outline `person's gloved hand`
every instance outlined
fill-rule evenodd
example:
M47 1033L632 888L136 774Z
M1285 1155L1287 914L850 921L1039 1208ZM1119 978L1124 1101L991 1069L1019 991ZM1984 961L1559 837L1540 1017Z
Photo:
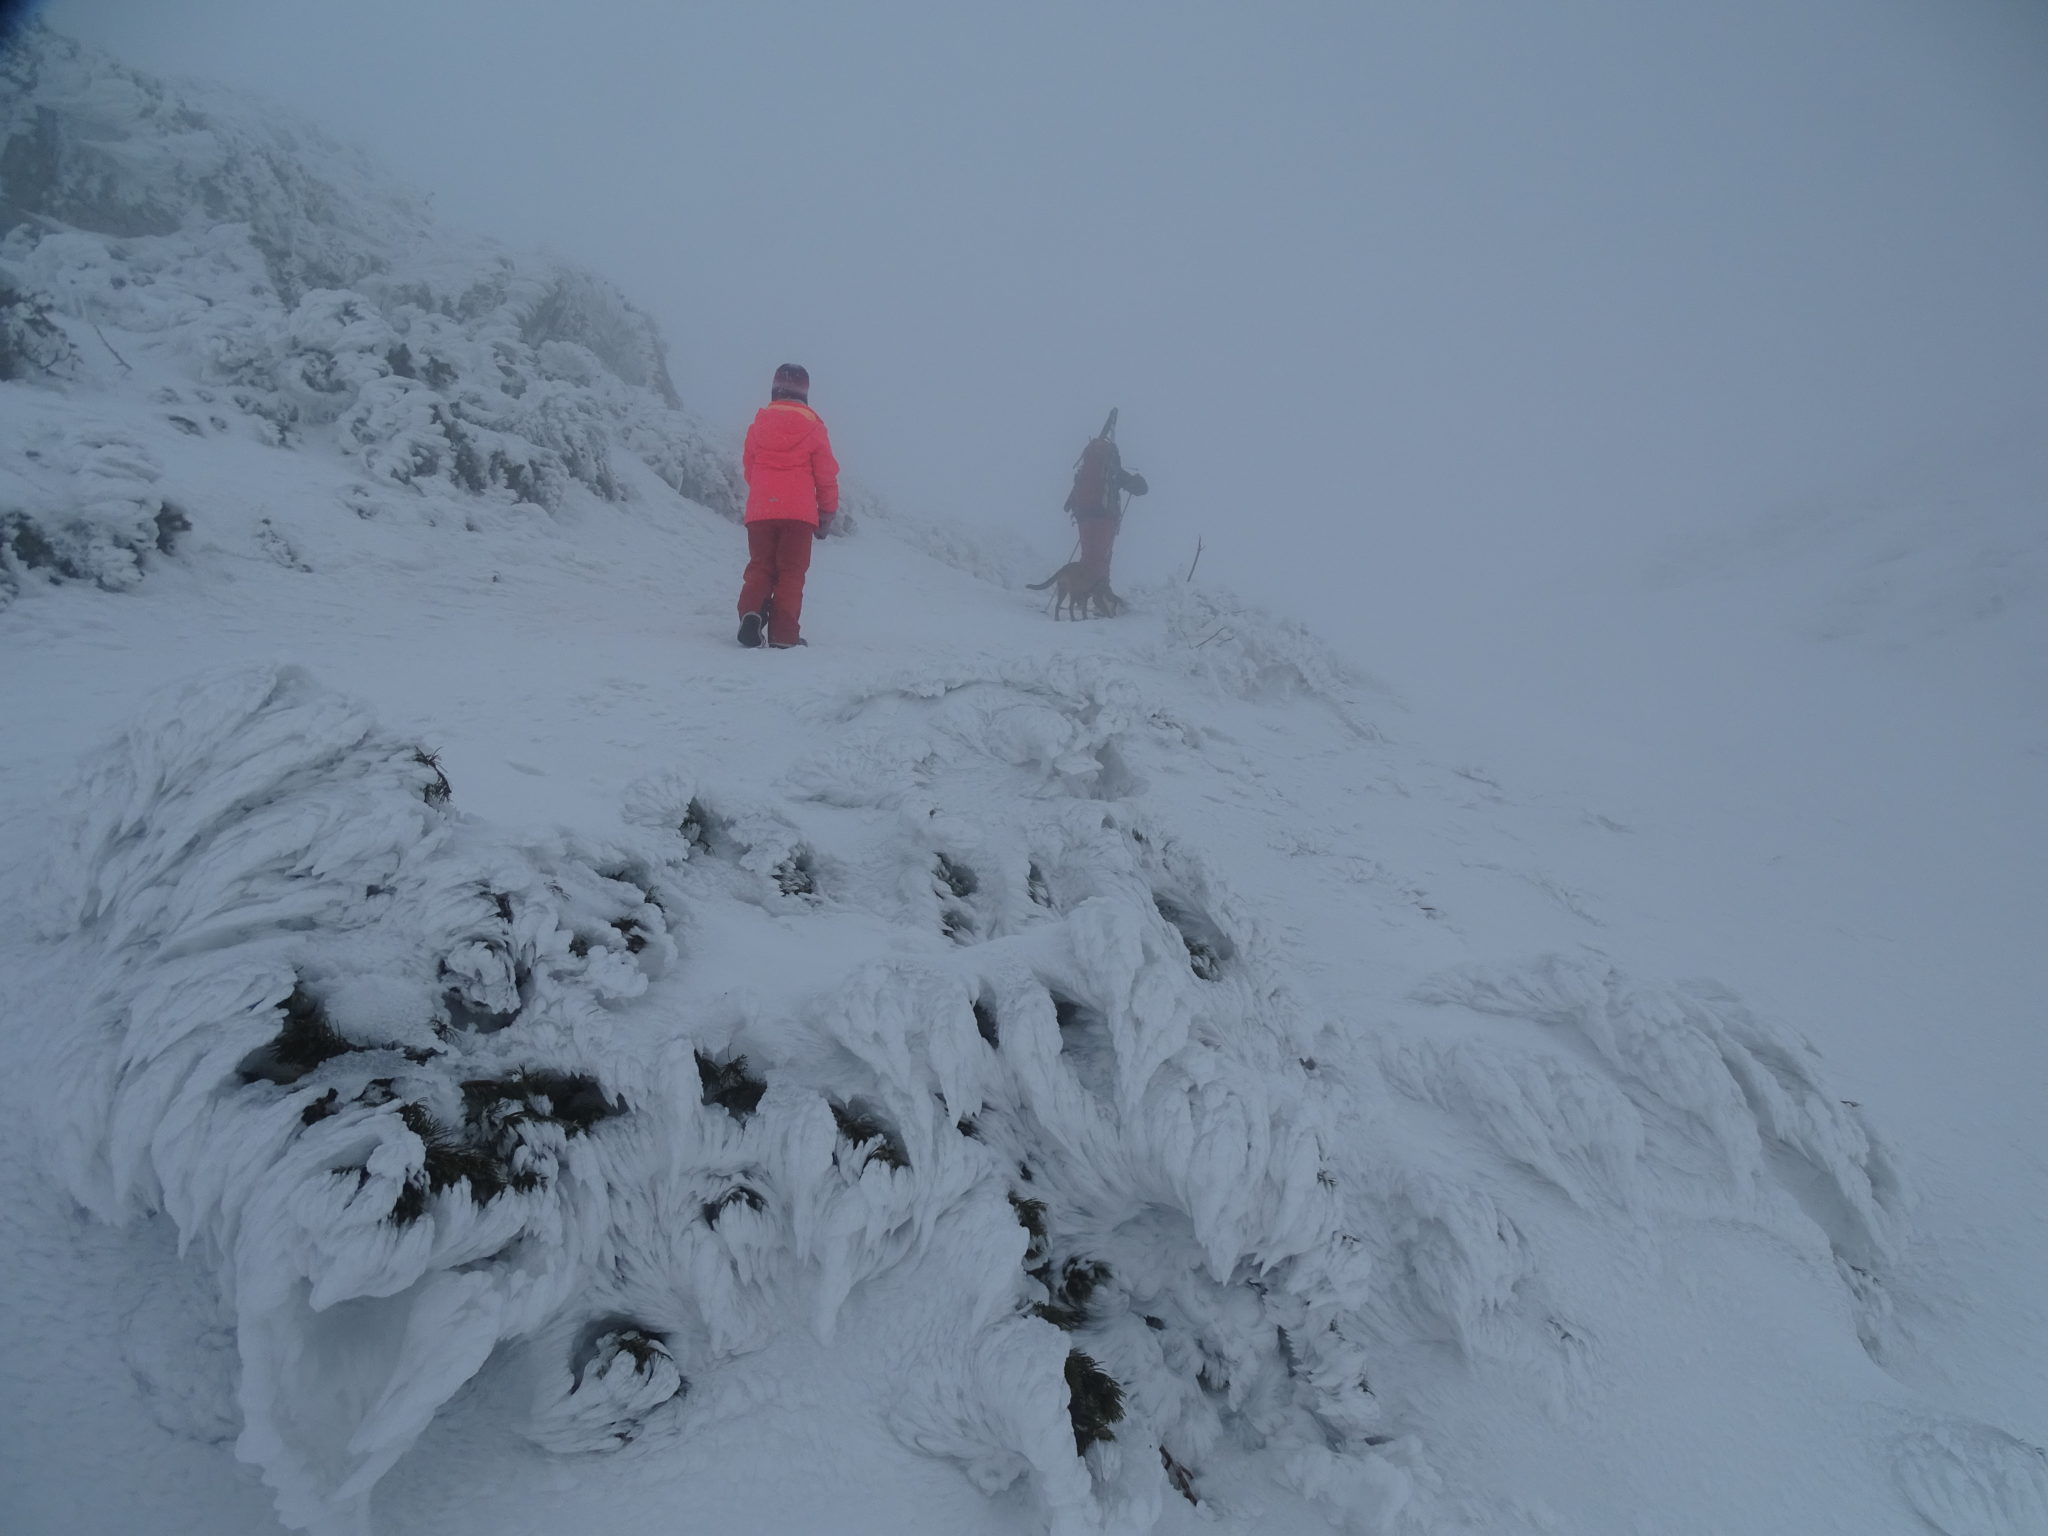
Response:
M834 514L823 514L814 530L814 539L821 540L827 537L832 520Z

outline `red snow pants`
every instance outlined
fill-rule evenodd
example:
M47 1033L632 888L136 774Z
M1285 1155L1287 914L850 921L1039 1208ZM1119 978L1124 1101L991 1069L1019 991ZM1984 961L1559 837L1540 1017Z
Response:
M1080 542L1079 563L1092 575L1107 585L1113 547L1121 519L1112 515L1079 515L1076 520Z
M811 560L815 529L811 523L794 519L763 519L746 524L749 554L738 605L739 616L760 612L770 603L767 642L772 645L794 645L800 637L800 615L806 574Z

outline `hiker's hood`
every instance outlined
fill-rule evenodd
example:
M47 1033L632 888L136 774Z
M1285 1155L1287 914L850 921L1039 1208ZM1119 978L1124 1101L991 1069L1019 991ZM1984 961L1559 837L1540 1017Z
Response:
M748 444L757 461L779 468L796 468L807 464L811 453L817 445L822 428L821 418L805 403L794 401L779 401L760 409L748 437Z

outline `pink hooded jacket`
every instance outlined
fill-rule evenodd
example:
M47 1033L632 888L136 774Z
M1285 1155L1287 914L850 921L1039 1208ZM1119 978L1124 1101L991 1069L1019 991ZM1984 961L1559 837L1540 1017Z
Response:
M777 519L797 520L816 527L836 513L838 506L838 467L822 419L804 402L783 398L759 410L746 435L742 464L749 489L744 520L748 523Z

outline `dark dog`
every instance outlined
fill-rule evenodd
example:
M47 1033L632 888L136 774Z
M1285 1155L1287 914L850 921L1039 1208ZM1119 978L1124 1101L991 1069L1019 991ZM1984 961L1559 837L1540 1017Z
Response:
M1069 618L1077 620L1089 616L1092 610L1097 616L1110 617L1121 613L1127 605L1110 588L1106 579L1091 572L1078 560L1062 567L1043 582L1028 585L1027 590L1044 590L1049 587L1057 587L1051 610L1056 621L1063 606Z

